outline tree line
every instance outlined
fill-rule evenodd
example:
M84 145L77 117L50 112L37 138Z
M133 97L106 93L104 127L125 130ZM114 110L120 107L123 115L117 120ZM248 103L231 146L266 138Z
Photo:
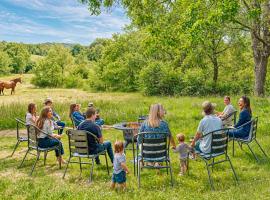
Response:
M76 87L106 91L141 91L148 95L174 95L245 94L268 95L270 90L270 80L267 72L268 60L270 51L269 46L269 1L241 0L213 0L201 1L179 0L174 1L168 0L159 1L153 0L142 1L128 0L79 0L83 3L88 5L91 14L100 14L103 8L111 8L117 6L123 7L132 23L126 27L124 33L114 35L109 39L97 39L88 46L55 44L40 44L32 45L9 43L0 43L0 70L4 71L5 66L10 66L9 71L18 72L24 67L24 71L32 70L35 75L32 83L41 87ZM43 56L40 60L33 62L29 58L32 54ZM19 51L15 51L10 46L18 45ZM17 57L25 59L25 62L19 62Z

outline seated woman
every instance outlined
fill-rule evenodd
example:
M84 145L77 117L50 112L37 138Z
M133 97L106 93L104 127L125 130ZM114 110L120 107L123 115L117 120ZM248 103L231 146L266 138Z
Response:
M56 146L60 145L60 150L55 150L56 155L58 162L65 163L65 162L62 157L62 156L64 153L63 147L62 144L59 140L61 137L60 135L54 134L53 135L54 125L52 120L53 114L51 108L48 106L47 106L42 109L42 110L39 118L36 123L37 127L43 131L44 132L40 132L38 136L38 143L39 147L43 148L47 148ZM45 132L46 134L42 133Z
M233 124L232 125L232 120L233 116L227 117L234 112L235 112L235 110L233 106L231 104L230 98L229 96L225 96L224 99L225 108L224 108L223 112L218 113L218 117L220 117L223 123L223 125L228 126L232 126Z
M168 124L163 120L165 113L165 111L162 105L160 104L153 104L150 109L149 116L143 123L140 128L139 133L146 132L158 132L167 133L167 136L170 137L170 141L173 148L174 147L176 146L173 137L171 137L171 133ZM154 135L150 133L149 134L145 134L144 138L155 138L159 137L159 135L156 134ZM139 134L138 139L138 143L140 144L142 140L141 136ZM161 135L160 135L161 138L163 136Z
M26 121L26 125L35 124L38 118L36 114L37 110L37 108L36 104L32 103L31 102L28 106L28 112L25 117Z
M214 106L211 102L207 101L206 101L202 103L203 113L205 115L202 120L201 120L197 129L197 132L191 144L191 146L195 148L195 150L204 153L210 153L211 149L211 144L212 136L210 135L208 135L204 137L203 136L210 132L221 129L222 127L222 122L220 118L215 115L214 114Z
M238 103L240 110L239 118L238 122L237 122L234 127L237 128L229 131L229 136L231 137L240 138L244 138L248 137L250 129L251 124L246 124L248 125L242 126L242 125L250 121L252 117L252 111L250 105L250 100L248 97L244 96L243 96L239 99ZM238 128L239 127L241 128Z
M70 118L72 118L74 122L76 127L80 125L79 124L85 120L85 118L81 113L79 110L80 109L80 105L78 104L71 104L70 107L70 115L69 113Z
M65 122L61 121L61 119L59 115L53 110L53 102L51 98L46 98L44 102L45 106L49 106L52 110L52 113L53 115L51 119L54 123L54 129L59 130L59 134L61 135L62 134L64 129L66 125Z

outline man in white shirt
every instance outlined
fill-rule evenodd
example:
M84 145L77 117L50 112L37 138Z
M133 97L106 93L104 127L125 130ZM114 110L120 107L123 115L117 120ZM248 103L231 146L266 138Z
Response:
M196 150L203 153L210 153L211 149L211 145L212 135L208 135L204 137L203 136L210 132L221 129L222 127L222 123L221 119L214 114L214 106L211 102L207 101L204 101L202 105L204 117L200 122L198 128L197 127L197 132L191 144L192 147L195 147L195 151Z
M225 95L224 100L225 107L223 111L224 112L218 113L218 115L221 119L223 123L224 126L233 126L233 115L229 117L228 116L234 112L235 112L235 108L231 105L230 97Z

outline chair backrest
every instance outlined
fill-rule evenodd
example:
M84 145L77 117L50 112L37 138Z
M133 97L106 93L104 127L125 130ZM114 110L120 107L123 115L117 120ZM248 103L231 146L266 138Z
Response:
M249 141L254 140L252 139L256 138L257 128L258 121L258 117L253 118L250 122L250 128L248 140Z
M74 130L77 129L77 125L76 127L74 120L72 116L70 116L71 122L72 122L72 126Z
M28 148L38 148L38 140L37 136L39 133L39 129L34 125L27 125L28 141Z
M142 161L146 160L147 162L151 161L155 162L156 161L163 161L169 157L169 145L167 133L149 132L143 132L139 134L142 139L141 142L141 151ZM151 134L151 138L150 139L149 134Z
M20 125L26 126L26 122L23 120L19 118L15 118L16 122L16 128L17 140L19 140L20 136L19 129Z
M220 129L209 133L206 135L210 134L212 138L211 139L211 149L210 154L227 154L228 138L228 133L229 129Z
M68 129L67 132L69 143L70 156L73 156L74 153L82 155L89 155L87 135L89 133L86 131L80 130L76 130Z
M236 124L237 111L235 111L229 114L229 115L222 119L222 121L226 121L227 122L226 125L230 125L231 126Z

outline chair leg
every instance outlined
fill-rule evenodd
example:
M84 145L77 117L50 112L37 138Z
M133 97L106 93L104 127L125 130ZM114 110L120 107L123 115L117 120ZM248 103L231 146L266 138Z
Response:
M238 142L238 144L241 149L242 150L243 150L242 143Z
M214 157L212 160L212 171L213 173L214 165Z
M26 157L30 150L28 149L20 165L19 164L19 168L22 166L26 158Z
M89 182L92 182L93 174L94 163L94 159L92 159L92 164L90 170L90 175Z
M135 164L136 166L135 157L135 153L134 142L134 138L132 141L132 146L133 160L133 166L134 172L134 176L136 176L136 168Z
M251 148L249 144L247 144L248 147L252 154L256 160L258 163L259 161L259 159L258 158Z
M173 182L172 169L170 161L169 162L169 166L171 179L171 185L173 188ZM167 169L168 169L168 168L167 167Z
M166 166L167 166L166 170L167 172L167 176L169 174L168 163L168 161L166 161Z
M105 154L106 165L108 176L109 174L109 169L107 157L107 154L105 152L104 156Z
M212 190L214 190L213 182L211 178L210 170L207 162L205 160L206 167L207 169L209 182Z
M68 162L66 166L65 171L62 178L64 179L69 165L71 158L72 157L69 157Z
M12 157L18 147L20 143L20 140L18 140L11 155L10 157Z
M79 158L80 170L80 177L82 173L82 166L81 161L81 157L77 157Z
M46 160L48 152L46 150L44 153L44 167L46 164Z
M30 171L30 176L31 176L39 159L40 155L40 153L41 152L37 151L37 156L36 160L33 165L32 168L31 173Z
M266 157L268 157L264 150L263 150L261 146L256 139L257 138L254 139L257 144L258 145L260 149L263 153L265 156Z
M232 146L233 150L233 158L235 155L235 142L233 137L233 148Z
M186 165L187 169L187 173L189 176L189 155L188 153L187 162L187 167Z
M234 175L236 181L238 184L238 178L235 171L233 166L229 157L227 155L227 159L229 162Z
M140 162L138 162L138 163L137 167L138 165L137 169L138 183L138 188L140 188L140 172L141 174L140 170L141 172L140 166Z

